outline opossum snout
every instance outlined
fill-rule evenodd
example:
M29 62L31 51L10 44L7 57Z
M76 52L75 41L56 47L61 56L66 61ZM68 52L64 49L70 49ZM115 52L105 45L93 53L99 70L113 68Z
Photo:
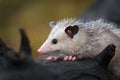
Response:
M44 50L40 49L39 48L37 52L40 54L44 54L45 53Z

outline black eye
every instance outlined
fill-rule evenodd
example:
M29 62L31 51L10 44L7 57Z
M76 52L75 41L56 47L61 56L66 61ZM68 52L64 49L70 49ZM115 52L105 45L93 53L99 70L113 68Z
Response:
M57 39L53 39L52 42L53 44L57 44L58 40L57 42Z

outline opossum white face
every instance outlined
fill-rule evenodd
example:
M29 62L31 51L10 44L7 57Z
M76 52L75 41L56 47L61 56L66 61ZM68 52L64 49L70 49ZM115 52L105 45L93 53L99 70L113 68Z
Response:
M77 52L81 45L85 45L83 44L87 41L82 37L84 36L85 38L86 33L85 35L85 31L83 31L81 27L81 30L78 26L78 25L73 24L73 25L68 24L68 22L63 24L61 23L56 23L56 24L52 22L51 24L50 22L50 27L51 25L52 29L51 33L50 33L48 38L38 50L38 53L42 54L45 53L51 53L49 52L55 53L59 53L57 52L71 54ZM81 40L80 38L81 36Z

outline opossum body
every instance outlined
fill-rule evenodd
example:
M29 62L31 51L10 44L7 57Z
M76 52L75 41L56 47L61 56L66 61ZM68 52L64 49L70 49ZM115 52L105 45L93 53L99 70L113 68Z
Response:
M50 25L52 28L51 33L50 33L48 38L41 47L41 48L38 49L38 51L40 54L47 53L51 53L49 52L55 53L57 52L58 54L61 53L65 55L73 55L78 54L81 58L88 57L92 57L96 55L102 51L107 45L112 44L116 45L116 53L109 66L110 70L117 75L120 76L120 29L118 29L116 25L111 23L106 22L102 19L101 19L94 21L86 22L86 23L81 21L83 20L75 19L66 19L62 20L57 22L58 23L51 22Z

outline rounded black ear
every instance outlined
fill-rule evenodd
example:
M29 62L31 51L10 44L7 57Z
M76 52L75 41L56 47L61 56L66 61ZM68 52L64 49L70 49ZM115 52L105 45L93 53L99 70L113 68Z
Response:
M65 31L68 36L68 37L73 38L75 34L76 35L78 33L79 29L80 28L76 25L72 26L68 26L65 30Z
M106 68L108 68L108 66L111 60L115 54L115 50L116 46L112 44L111 44L107 46L100 54L95 57L95 58L98 62L99 64L100 62L100 65Z

